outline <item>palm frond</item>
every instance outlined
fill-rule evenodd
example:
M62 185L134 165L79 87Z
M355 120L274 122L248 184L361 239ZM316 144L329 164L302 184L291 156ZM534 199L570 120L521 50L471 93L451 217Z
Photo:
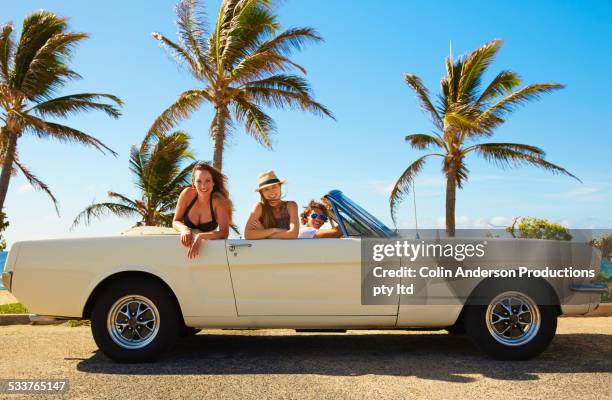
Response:
M56 198L51 191L47 184L42 181L38 178L23 164L16 158L14 162L30 184L34 189L43 191L49 196L54 205L57 214L60 215L58 206L58 202Z
M238 65L232 71L232 80L239 83L243 84L253 80L261 79L271 74L289 71L293 69L297 69L304 74L307 72L305 68L286 57L269 51L265 52L259 52L251 54L242 59Z
M21 114L19 115L23 118L27 125L26 129L30 130L39 137L42 138L52 137L62 142L77 143L93 147L103 153L106 151L110 152L112 155L117 156L115 152L100 141L98 139L76 129L59 124L45 121L32 115Z
M274 122L271 117L264 112L255 104L246 100L236 99L234 103L236 120L245 124L246 132L261 144L270 149L272 148L269 136L276 132L276 127Z
M442 119L436 109L431 102L429 98L429 93L418 76L411 74L405 73L405 79L406 83L414 90L418 97L421 105L421 108L431 116L432 121L437 128L441 130L443 129L443 124Z
M12 77L12 87L21 87L23 80L29 69L30 64L38 52L54 35L63 33L67 28L67 20L48 11L40 10L25 17L23 22L21 35L17 47L15 55L14 75Z
M497 39L487 43L469 54L469 55L462 64L462 69L460 74L459 87L460 97L472 101L476 100L476 92L480 84L483 74L493 61L502 44L501 40Z
M405 137L405 140L410 143L412 147L420 150L424 150L430 148L439 148L443 150L448 150L446 143L439 137L435 137L430 135L424 134L410 134Z
M519 75L512 71L504 70L497 74L497 75L485 89L481 94L476 103L479 104L485 103L498 97L506 95L512 92L515 88L521 84L521 80Z
M396 208L397 206L409 192L411 183L415 177L422 169L425 163L427 157L434 156L444 156L436 153L431 154L428 154L421 157L408 166L408 168L404 171L395 184L392 190L389 200L391 217L395 225L397 224L396 215Z
M68 68L66 64L70 57L73 48L81 41L89 36L84 33L78 33L69 32L65 33L58 33L49 38L43 46L38 50L29 64L18 87L31 99L35 101L41 101L51 98L55 92L65 84L67 80L77 79L81 76Z
M0 34L0 76L2 77L2 81L6 83L10 83L11 77L12 63L14 51L15 51L14 46L15 46L11 36L12 36L13 26L11 23L7 23L2 27L2 31Z
M163 194L168 197L168 200L164 203L168 203L172 205L172 209L174 209L177 200L180 193L184 187L189 186L190 183L189 178L191 173L193 169L197 163L197 161L193 161L176 174L172 179L168 181L163 190Z
M275 75L264 79L250 82L242 86L244 94L249 101L260 102L268 106L276 107L281 109L287 106L294 108L297 107L305 111L308 111L321 116L325 115L333 119L335 119L331 111L321 104L313 100L311 90L306 80L298 76L292 75Z
M135 201L122 194L116 192L110 191L108 191L107 194L108 197L118 199L120 203L121 204L125 206L137 209L137 205Z
M213 98L206 90L200 89L191 89L180 94L173 104L168 107L154 122L147 134L144 141L146 142L153 135L160 136L167 132L181 121L189 117L193 112L197 110L204 101L208 101L213 102Z
M207 32L204 21L205 15L202 5L196 0L180 0L176 7L177 23L179 40L188 51L195 56L195 58L200 66L204 67L208 64L205 57L208 46L205 38Z
M539 99L542 94L549 93L555 90L562 89L564 85L553 83L539 83L530 85L529 85L508 95L494 104L483 112L481 119L482 120L490 116L500 117L507 113L512 112L517 107L526 103L526 102Z
M51 116L64 118L82 111L100 110L114 118L118 118L121 114L120 110L112 104L100 103L95 100L101 99L108 99L114 102L119 106L123 105L122 101L114 95L102 93L81 93L55 98L38 104L26 111L33 111L41 117Z
M186 64L189 66L191 72L196 79L201 79L201 73L200 68L198 63L189 52L178 44L170 40L160 33L156 32L152 33L153 38L159 42L161 46L177 64L181 65Z
M569 176L581 182L580 179L565 169L559 166L544 160L542 151L538 147L517 144L501 143L487 143L474 145L474 151L486 160L495 163L499 168L516 167L523 165L530 165L542 168L554 174L561 173Z
M148 183L146 170L148 163L148 159L150 156L149 152L141 150L143 149L133 145L130 150L129 165L130 170L134 176L136 186L144 193L150 192Z
M540 148L535 146L525 144L511 143L487 143L483 144L479 144L471 146L463 150L463 155L466 155L472 152L482 148L488 149L490 151L494 151L498 148L503 149L508 149L530 155L536 157L545 157L546 153Z
M189 151L189 136L185 133L181 131L176 131L169 135L165 135L161 137L152 149L147 161L145 173L146 173L151 192L157 197L166 195L167 182L177 175L185 161L193 158Z
M77 216L73 222L70 229L73 229L82 223L89 225L93 219L100 219L104 216L110 214L120 217L144 216L135 208L131 207L122 204L109 202L92 204L80 213Z
M224 70L229 71L243 58L246 56L264 40L269 36L273 35L279 26L276 20L276 16L272 13L269 5L269 1L265 0L243 0L235 3L231 13L231 20L229 24L223 24L220 30L222 47L220 54L222 58L220 61Z
M295 28L289 29L260 44L257 48L249 52L249 49L245 49L245 54L234 67L232 71L232 75L234 79L240 82L245 82L250 79L258 79L264 76L265 73L275 73L288 71L295 68L306 74L306 70L300 65L291 61L288 57L295 51L301 50L306 44L319 42L323 41L322 37L312 28L304 27L306 28Z

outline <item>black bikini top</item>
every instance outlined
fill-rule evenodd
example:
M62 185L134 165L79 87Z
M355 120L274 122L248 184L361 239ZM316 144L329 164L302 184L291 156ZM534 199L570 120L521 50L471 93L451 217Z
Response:
M188 214L190 210L196 202L198 196L196 195L188 206L184 214L183 221L185 225L192 229L198 229L203 232L207 232L216 230L218 226L215 216L212 201L212 193L210 199L210 207L212 218L212 220L208 222L200 224L201 225L196 225L189 219Z

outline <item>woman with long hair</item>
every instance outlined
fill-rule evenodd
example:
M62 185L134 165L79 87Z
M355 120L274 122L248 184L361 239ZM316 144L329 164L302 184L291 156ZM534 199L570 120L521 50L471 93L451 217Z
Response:
M258 186L255 190L259 192L260 196L260 201L256 203L247 222L245 229L245 239L296 239L298 235L299 229L298 210L296 202L282 200L282 190L283 180L279 180L273 171L268 171L259 175L258 180Z
M213 167L206 163L197 163L192 170L192 186L184 189L179 196L173 221L172 227L180 232L180 243L188 249L188 258L194 258L198 255L202 241L228 238L229 228L232 224L232 218L233 206L227 190L227 177ZM194 230L199 231L194 234Z

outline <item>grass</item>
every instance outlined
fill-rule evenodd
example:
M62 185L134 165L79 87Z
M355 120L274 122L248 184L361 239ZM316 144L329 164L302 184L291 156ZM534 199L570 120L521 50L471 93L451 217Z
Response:
M30 312L20 303L11 303L13 304L0 305L0 314L27 314Z
M68 324L70 327L89 326L91 325L90 320L70 320L69 319Z

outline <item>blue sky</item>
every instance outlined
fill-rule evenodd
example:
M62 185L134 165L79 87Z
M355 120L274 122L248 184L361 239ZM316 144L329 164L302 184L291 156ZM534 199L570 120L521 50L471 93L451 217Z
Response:
M487 78L505 68L519 72L525 83L560 82L567 87L519 109L495 135L492 141L526 143L542 147L551 161L565 167L583 180L582 184L566 176L553 175L534 168L501 170L474 157L469 159L470 179L457 195L457 227L484 227L507 224L514 215L545 217L575 227L612 227L611 129L607 119L612 107L610 66L612 62L610 18L612 7L607 1L471 2L441 1L424 2L406 1L368 2L292 0L281 3L278 12L283 27L312 26L320 32L326 43L308 47L294 58L306 68L317 99L331 109L337 117L336 121L294 111L270 111L278 126L273 151L266 150L240 130L231 138L224 157L224 171L230 178L230 193L236 206L236 222L242 227L257 196L253 190L258 172L273 169L287 181L286 196L302 205L332 189L339 188L389 225L388 193L395 180L422 152L411 149L403 139L407 133L430 132L433 127L402 78L405 71L419 75L430 90L436 94L451 40L454 55L464 54L497 37L506 41ZM37 176L49 184L60 202L60 218L45 194L35 191L20 177L12 179L5 208L11 224L6 233L9 244L17 240L115 234L131 226L136 221L112 217L69 231L73 218L92 201L105 201L107 189L133 196L137 195L128 168L129 147L140 142L155 117L183 91L198 84L185 72L178 69L150 35L155 30L175 39L174 1L25 1L3 3L0 22L14 21L18 33L24 15L42 8L70 17L71 28L91 35L76 51L72 67L85 78L68 85L64 92L102 91L115 94L125 101L122 118L113 120L100 113L82 114L65 123L94 135L120 154L116 159L87 148L26 137L18 142L20 157ZM419 227L443 227L445 183L437 161L430 162L415 182ZM207 105L179 128L191 134L193 148L199 159L212 160L212 147L208 134L213 108ZM399 207L400 227L414 228L412 196ZM209 16L215 16L220 1L203 1Z

